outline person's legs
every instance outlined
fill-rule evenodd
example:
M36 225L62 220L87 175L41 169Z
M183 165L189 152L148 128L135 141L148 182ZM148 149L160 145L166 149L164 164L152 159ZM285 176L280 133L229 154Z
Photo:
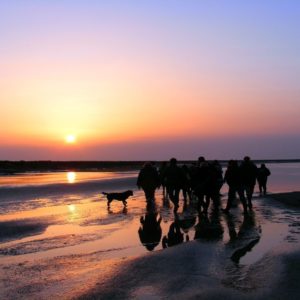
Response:
M187 194L188 196L187 188L183 188L182 190L183 194L183 196L185 204L186 204L187 200Z
M204 194L202 193L197 192L199 193L195 193L196 197L198 198L197 209L199 213L201 212L201 208L205 209L203 208L205 207L204 202Z
M252 185L247 185L246 188L246 193L248 206L251 211L252 208L252 199L254 188L254 186Z
M174 201L173 201L175 208L174 208L177 212L177 210L179 206L179 195L180 189L178 188L174 188Z
M207 212L210 204L211 196L209 193L205 193L204 197L205 201L203 201L203 209L204 207L203 211L204 213L208 213Z
M214 210L218 210L220 206L220 197L219 192L216 188L216 190L214 190L211 196L212 202L213 200Z
M147 201L153 201L154 199L155 189L149 188L145 188L144 190L145 196Z
M262 196L263 190L263 185L262 180L259 180L258 183L259 187L259 191Z
M262 182L262 190L264 195L266 195L267 191L267 179L264 179Z
M173 202L173 190L171 186L167 186L166 188L167 194L170 200Z
M245 189L244 187L241 187L237 188L237 193L238 191L239 198L243 206L244 213L247 213L247 204L245 196Z
M168 189L168 194L171 201L174 205L174 211L177 211L178 207L179 199L179 193L180 189L178 189L172 186L169 186Z
M225 211L229 212L230 209L232 205L233 200L235 199L236 189L235 187L231 186L229 186L228 195L227 205L226 206Z

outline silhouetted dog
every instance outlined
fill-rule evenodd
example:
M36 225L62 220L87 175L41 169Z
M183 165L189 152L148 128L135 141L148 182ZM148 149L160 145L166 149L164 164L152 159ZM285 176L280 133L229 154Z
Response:
M126 201L129 197L133 195L133 191L131 190L127 190L127 191L119 193L107 193L103 192L102 194L106 195L108 201L107 202L108 207L112 201L115 200L122 201L125 207L127 205L127 201Z

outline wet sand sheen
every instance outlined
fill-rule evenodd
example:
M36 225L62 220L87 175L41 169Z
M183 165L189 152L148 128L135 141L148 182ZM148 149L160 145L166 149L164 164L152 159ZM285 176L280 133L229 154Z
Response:
M135 207L132 213L119 211L122 207L117 203L117 209L116 218L110 217L113 213L104 210L105 203L101 203L92 201L87 201L74 205L74 211L69 209L69 205L65 206L60 206L51 208L52 214L52 219L47 218L46 228L44 232L1 244L0 253L4 254L3 249L7 249L6 254L13 253L15 255L29 254L24 258L20 257L6 258L6 261L12 261L19 262L25 259L47 258L59 255L90 253L100 251L109 251L112 249L133 248L137 248L132 255L145 254L145 250L138 238L138 231L140 224L139 217L143 215L145 208L145 201L142 195L135 198ZM281 236L287 232L287 225L283 223L273 224L273 223L264 224L264 231L268 231L263 237L270 240L265 245L276 242ZM227 229L226 216L220 214L218 217L222 227L225 229L222 241L226 244L230 238L230 234ZM22 218L15 221L20 227L24 224L27 217L32 220L32 212L35 217L36 211L27 211L22 214ZM173 218L162 222L163 235L167 235L169 227L173 221ZM195 210L192 206L188 212L178 214L181 219L187 216L191 216L198 217ZM186 233L190 240L194 240L195 230L192 226ZM242 222L242 217L234 217L234 221L237 225ZM34 258L29 256L31 252L35 252ZM26 251L22 253L22 244ZM17 216L12 214L9 219ZM115 257L117 254L110 254ZM259 245L263 245L262 240ZM43 222L40 218L39 222ZM162 249L161 245L158 249ZM19 251L15 250L17 247Z
M124 226L107 224L108 231L107 234L95 236L95 240L89 241L77 240L75 245L69 244L70 240L67 236L64 241L68 244L61 249L62 245L56 241L52 247L58 247L51 250L41 247L38 252L22 255L22 250L20 255L1 255L0 263L2 267L15 269L13 266L23 265L28 267L33 272L34 268L44 262L48 265L47 261L56 264L56 258L59 257L71 262L71 257L77 257L82 264L89 264L89 257L94 256L103 262L126 257L130 260L130 257L143 256L146 252L138 239L137 231L140 225L139 220L139 213L127 220L123 222ZM243 256L238 263L241 265L250 265L254 264L261 259L272 249L285 243L285 239L289 233L287 221L282 221L291 215L280 207L271 207L269 203L263 204L271 200L265 199L256 199L254 215L259 227L261 227L260 239L257 245ZM214 253L230 249L231 254L237 249L245 247L251 240L251 234L238 241L230 241L230 235L228 231L228 223L226 220L226 216L220 215L221 226L225 229L222 240L210 241L200 240L195 243L204 249L208 245L213 248ZM53 225L48 227L49 231L45 233L44 239L40 239L43 235L36 238L48 243L54 243L51 239L56 231L65 233L58 228L66 226L66 230L73 232L74 229L82 227L82 225L63 224L65 225ZM242 218L240 209L236 207L233 216L237 232L242 223ZM91 232L98 227L94 225L89 226L85 225L77 234L87 233L85 227ZM163 223L163 235L167 234L168 228L173 219ZM127 218L123 213L121 207L115 207L116 215ZM142 208L145 205L143 197L141 196L136 199L135 207L139 201ZM191 228L189 232L190 240L193 240L195 233L195 229ZM89 204L93 207L100 204L93 201L82 204L88 206ZM26 242L34 241L35 237L26 237L22 242ZM61 272L61 276L68 271L69 267L65 267ZM1 246L6 247L12 246L14 242L10 242ZM269 221L270 210L275 218ZM260 212L267 210L266 219ZM189 247L196 242L190 242L184 247ZM276 230L272 230L272 224L276 224ZM93 269L93 265L89 265L90 272ZM231 242L237 243L233 247ZM76 221L80 224L80 219ZM51 238L48 242L46 238ZM218 264L218 259L214 262Z
M51 206L43 207L27 206L27 210L20 212L16 211L0 215L0 226L16 228L28 225L27 230L16 231L14 236L2 237L0 249L1 298L21 298L36 297L44 299L54 295L64 298L83 297L112 298L116 296L123 298L139 297L144 293L151 295L173 297L171 292L161 291L162 287L157 288L160 280L155 279L156 284L152 283L154 277L160 278L171 284L171 280L163 276L178 274L179 290L182 285L182 295L197 295L196 285L187 293L185 276L201 277L204 285L205 277L215 278L210 284L225 283L219 287L220 291L226 286L230 289L237 289L238 285L229 284L231 276L238 276L239 280L248 276L249 271L258 266L268 269L267 262L276 268L277 261L272 253L278 251L282 254L299 249L299 211L273 200L279 197L284 202L288 195L265 198L255 197L254 202L255 207L250 219L245 219L239 207L233 209L231 216L210 212L209 217L209 226L220 230L218 236L208 239L201 237L201 221L192 204L185 211L179 210L178 218L181 225L180 231L184 241L188 238L190 242L164 250L161 241L167 234L174 220L172 205L165 205L158 190L155 211L162 217L161 226L162 231L159 243L155 248L156 253L151 255L141 242L138 232L141 225L140 218L147 213L145 200L142 192L135 190L135 196L129 200L128 208L124 209L122 203L114 202L108 210L105 198L100 198L98 193L84 194L76 194L58 199L50 199ZM125 292L110 290L108 282L114 278L119 279ZM125 273L137 286L130 286L129 279L122 279L126 267L134 274ZM170 266L174 265L176 260L182 263L176 273ZM193 264L202 264L196 272L193 268ZM296 205L299 194L293 194ZM249 285L258 285L253 278ZM97 283L105 288L97 289ZM153 260L160 271L152 265ZM135 269L143 265L145 269ZM161 268L166 268L161 274Z

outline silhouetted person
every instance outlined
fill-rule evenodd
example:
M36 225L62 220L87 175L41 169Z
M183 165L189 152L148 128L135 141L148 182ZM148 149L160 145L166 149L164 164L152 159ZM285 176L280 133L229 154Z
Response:
M193 163L189 168L190 177L191 177L190 183L192 191L194 191L196 186L197 186L198 182L197 181L198 163Z
M203 212L206 214L209 206L210 198L209 194L210 184L210 180L211 170L209 165L203 156L199 157L197 165L194 169L192 175L192 186L194 195L198 198L198 203L197 208L200 213L203 209Z
M257 168L256 166L251 160L249 156L245 156L243 161L240 166L240 172L241 178L242 188L244 195L246 192L247 204L249 209L251 210L252 208L252 198L255 185L256 181L257 172Z
M175 158L171 158L170 161L169 165L166 169L165 174L165 179L168 196L174 205L174 209L175 213L178 209L179 205L179 194L181 187L182 189L182 184L184 180L184 177L182 169L177 165L177 161Z
M272 175L271 174L270 170L264 165L266 164L261 164L260 168L257 169L257 180L259 187L260 194L262 194L266 195L267 191L267 184L268 176Z
M147 250L152 251L160 242L162 234L162 230L160 224L162 219L160 216L158 219L158 213L154 211L150 210L151 211L148 210L146 214L140 218L140 221L141 225L138 231L141 243L145 246Z
M217 161L213 161L215 162L209 164L208 172L207 185L207 189L206 194L207 208L209 205L211 199L213 201L214 209L217 211L220 205L220 189L223 184L222 168L221 167Z
M220 192L220 191L223 185L224 181L223 176L223 172L222 167L218 160L214 160L212 164L216 171L216 187L218 191L219 194Z
M227 170L226 168L224 179L226 183L227 183L229 187L228 194L228 198L226 207L223 211L227 214L229 212L232 206L232 204L236 197L236 193L238 193L241 202L243 206L244 212L247 212L247 206L245 197L243 193L242 186L240 171L237 161L231 159L228 163Z
M142 188L145 194L146 200L149 201L153 201L155 196L155 189L160 187L160 182L159 175L155 167L150 162L146 162L143 167L140 171L138 176L137 183L138 188Z

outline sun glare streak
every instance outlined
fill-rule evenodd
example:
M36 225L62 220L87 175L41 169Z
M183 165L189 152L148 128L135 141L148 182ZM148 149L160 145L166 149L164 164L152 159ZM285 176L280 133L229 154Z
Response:
M74 183L76 180L76 173L74 172L69 172L68 171L67 176L68 183Z

